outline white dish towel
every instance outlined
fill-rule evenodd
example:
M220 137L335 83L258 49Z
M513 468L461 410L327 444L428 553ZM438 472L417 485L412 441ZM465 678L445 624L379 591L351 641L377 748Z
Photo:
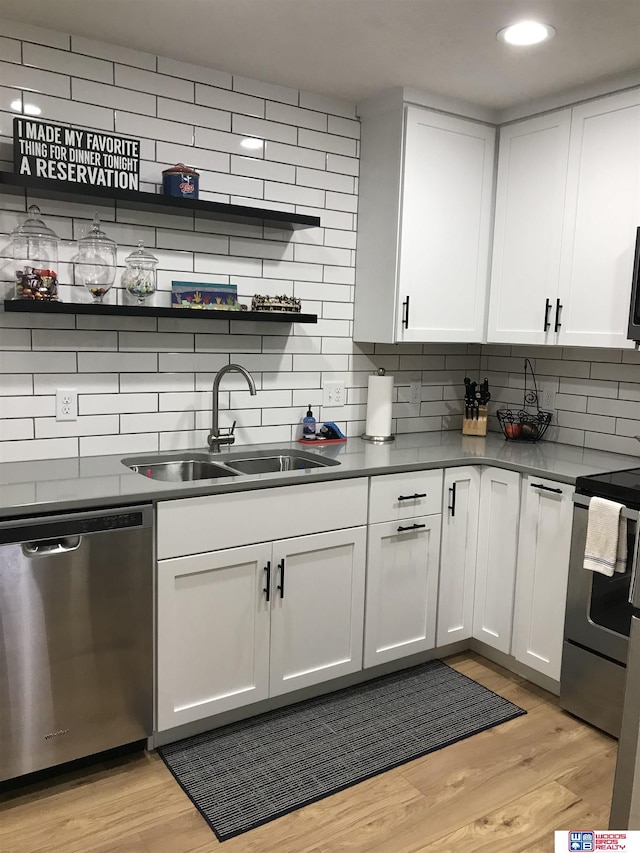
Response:
M627 560L627 523L620 511L625 508L621 504L598 497L592 497L589 504L587 533L584 562L584 569L598 572L610 577L616 572L625 572Z

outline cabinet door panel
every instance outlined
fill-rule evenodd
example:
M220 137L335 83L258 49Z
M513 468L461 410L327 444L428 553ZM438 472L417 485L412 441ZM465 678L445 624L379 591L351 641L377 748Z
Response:
M480 486L480 470L475 467L445 469L439 593L438 598L437 641L438 646L470 638L473 630L473 617Z
M163 730L264 699L268 694L269 645L269 608L264 592L266 567L271 557L271 545L258 545L162 561L158 564L158 730Z
M510 653L512 633L520 494L520 476L514 472L491 468L482 470L480 500L473 637L505 653Z
M404 341L481 341L484 335L493 175L495 130L481 124L409 106L406 113L406 129L399 270L399 301L410 299L407 328L399 311L397 340Z
M564 209L571 111L563 110L500 129L491 289L487 341L494 342L542 344L555 342L553 316L559 283L563 213ZM546 299L551 304L551 310L546 310Z
M617 347L634 347L626 337L628 320L636 230L640 219L640 93L636 90L577 106L573 109L559 298L563 305L559 343L567 345Z
M515 658L555 680L560 678L573 508L572 499L573 487L529 476L523 488L523 510L521 516L513 638L513 651Z
M362 661L365 566L365 528L361 527L276 542L273 547L274 578L271 625L270 695L278 695L360 670ZM284 560L284 591L278 588L282 586L282 564Z
M367 590L364 665L368 667L433 648L435 644L435 625L436 615L441 515L414 518L404 522L389 522L370 525L368 537ZM399 531L399 527L409 527L415 524L422 526L416 530Z

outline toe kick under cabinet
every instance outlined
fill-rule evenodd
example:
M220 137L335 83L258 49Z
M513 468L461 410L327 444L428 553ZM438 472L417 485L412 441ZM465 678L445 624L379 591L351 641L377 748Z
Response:
M317 483L161 502L158 506L158 564L157 729L161 731L360 670L362 665L367 499L366 477L332 483Z

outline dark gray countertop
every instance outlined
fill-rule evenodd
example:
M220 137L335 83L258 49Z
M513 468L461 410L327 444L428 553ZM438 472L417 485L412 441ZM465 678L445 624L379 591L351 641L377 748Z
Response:
M169 483L148 479L124 466L121 460L132 454L0 464L0 518L148 502L183 497L230 492L361 476L470 464L493 465L573 484L578 476L640 466L640 458L584 449L551 442L529 443L507 442L498 434L490 434L486 438L466 436L454 431L400 435L392 444L376 445L352 437L346 443L320 447L313 445L303 448L340 461L340 466L258 475L248 475L184 483ZM301 444L293 442L245 447L234 446L230 452L302 448ZM212 456L212 460L223 462L228 450ZM167 458L171 452L156 454ZM154 454L139 454L146 458ZM174 451L178 455L186 451Z

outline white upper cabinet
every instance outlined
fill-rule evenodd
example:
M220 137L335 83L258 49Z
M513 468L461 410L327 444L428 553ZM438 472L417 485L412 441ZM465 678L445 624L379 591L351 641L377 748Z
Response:
M640 88L629 92L600 98L578 106L502 128L500 134L491 289L487 341L492 342L621 348L632 347L627 331L636 230L640 221Z
M640 89L602 98L573 108L562 247L559 294L561 305L558 343L566 345L613 347L618 348L635 346L627 337L627 331L636 230L640 222Z
M354 338L361 341L390 342L480 342L484 338L492 209L495 129L484 124L431 111L422 107L409 106L362 118L360 198L357 245Z
M571 110L568 109L501 128L499 136L499 150L490 302L487 339L491 342L542 344L556 341L555 323L560 273L561 244L571 117Z

